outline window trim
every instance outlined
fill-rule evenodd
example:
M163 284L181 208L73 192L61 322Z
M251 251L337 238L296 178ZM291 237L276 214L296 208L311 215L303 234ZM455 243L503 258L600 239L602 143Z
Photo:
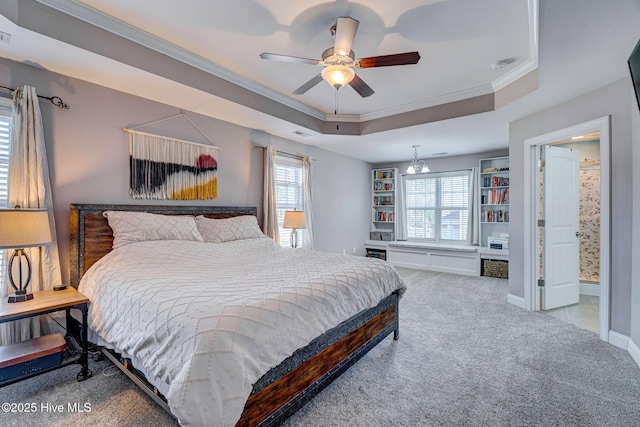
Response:
M404 215L407 221L409 217L408 212L414 210L433 210L435 214L435 238L425 238L409 237L408 226L406 232L407 240L417 242L425 242L447 244L455 244L466 243L467 239L466 236L461 239L442 239L442 227L441 210L454 210L467 211L468 217L472 219L472 212L473 206L471 198L475 195L472 188L473 182L472 175L474 169L462 169L451 171L435 172L412 174L402 174L404 194L402 195L404 199ZM444 207L440 206L441 185L436 185L436 192L435 196L436 204L434 207L420 208L408 208L407 197L407 181L413 180L434 179L440 180L441 178L465 176L466 174L468 181L468 192L469 198L465 207L450 206Z
M303 182L303 166L302 159L289 157L289 156L277 154L274 158L274 168L280 165L282 166L296 168L300 170L300 205L293 208L296 209L305 210L305 204ZM289 238L291 231L290 229L284 229L281 225L282 222L279 214L278 217L278 226L280 237L279 245L285 247L290 247L290 240ZM278 184L277 175L274 169L274 178L276 189L276 208L277 212L279 209L277 197L277 188ZM304 229L298 229L298 237L299 241L304 241Z

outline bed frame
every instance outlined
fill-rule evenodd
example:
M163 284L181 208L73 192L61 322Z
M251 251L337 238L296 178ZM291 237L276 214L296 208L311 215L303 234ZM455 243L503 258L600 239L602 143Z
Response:
M313 340L309 345L299 349L291 356L265 374L255 384L237 426L269 426L278 425L304 405L342 373L393 331L395 341L399 338L398 293L394 292L382 300L376 307L363 311ZM210 218L224 218L241 215L256 215L256 207L167 206L138 205L72 204L70 208L71 270L71 285L77 288L85 271L98 260L111 251L113 240L112 231L102 213L108 210L135 211L171 215L203 215ZM117 353L105 352L127 375L164 408L168 410L166 400L135 368L121 359Z

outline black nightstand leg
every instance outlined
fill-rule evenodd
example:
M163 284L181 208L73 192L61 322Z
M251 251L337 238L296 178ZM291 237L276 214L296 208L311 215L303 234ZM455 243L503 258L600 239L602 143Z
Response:
M82 348L82 352L80 358L80 363L82 367L80 372L77 376L77 381L84 381L92 376L92 372L88 368L88 317L88 308L87 304L81 304L79 307L82 313L82 328L81 332Z

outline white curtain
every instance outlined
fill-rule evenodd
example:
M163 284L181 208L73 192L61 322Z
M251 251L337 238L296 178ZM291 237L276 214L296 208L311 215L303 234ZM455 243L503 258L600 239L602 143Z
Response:
M407 240L407 226L405 204L406 199L405 184L405 178L402 174L397 181L398 187L396 191L396 198L395 202L396 206L396 240Z
M479 241L479 222L477 205L478 201L478 192L477 188L478 174L478 167L473 167L471 170L469 180L469 211L466 243L472 245L478 245Z
M277 151L270 146L267 146L264 151L264 161L263 172L264 176L263 183L263 232L268 236L272 238L275 242L279 243L280 239L279 233L276 197L275 174L275 164L274 159Z
M302 247L304 248L313 250L315 248L314 244L313 219L312 190L311 192L312 184L312 175L311 158L307 156L302 158L302 181L303 193L304 207L306 222L306 229L304 233L302 233L304 237Z
M18 205L24 208L48 208L52 239L52 244L44 247L25 249L31 259L32 275L28 290L33 292L51 289L55 286L61 285L61 272L58 251L49 172L39 103L35 89L26 85L13 93L13 114L8 186L8 206L13 207ZM38 317L0 325L0 344L4 345L13 342L26 340L40 335ZM2 290L3 298L13 290L6 287Z

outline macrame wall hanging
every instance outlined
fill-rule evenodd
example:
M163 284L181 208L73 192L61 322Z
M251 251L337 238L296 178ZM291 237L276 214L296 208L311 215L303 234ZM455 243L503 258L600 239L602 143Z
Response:
M183 200L212 199L217 197L218 191L217 173L218 167L218 155L219 147L171 138L159 135L141 132L136 129L180 116L184 117L210 144L211 142L182 111L180 114L142 125L132 129L122 129L129 133L130 175L130 195L135 199L162 199Z

